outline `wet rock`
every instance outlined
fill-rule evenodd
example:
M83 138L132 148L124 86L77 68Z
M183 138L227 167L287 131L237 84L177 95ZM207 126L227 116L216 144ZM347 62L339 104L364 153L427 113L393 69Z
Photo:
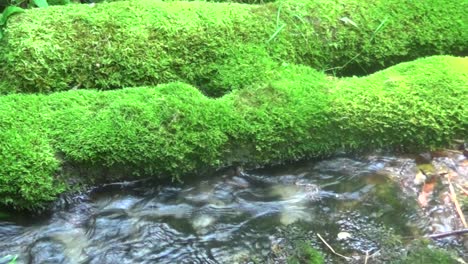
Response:
M429 152L424 152L426 153L421 153L417 155L416 154L415 162L418 164L426 164L431 162L432 160L432 154Z
M207 227L213 224L216 220L215 218L209 215L208 215L202 214L204 215L199 215L193 218L192 223L193 227L197 232L198 233L204 233Z
M92 264L105 264L109 263L129 264L134 263L134 260L130 259L127 253L129 249L128 245L115 244L104 248L104 250L99 250L93 251L88 258L87 263Z
M300 221L304 221L308 222L312 221L312 217L309 213L305 212L308 210L305 208L296 208L296 210L293 208L285 208L285 209L281 211L280 218L280 222L281 224L286 226L294 223Z
M127 214L119 210L114 211L106 211L102 213L95 215L87 224L87 233L89 238L95 243L99 242L102 243L107 243L115 239L124 239L134 233L135 227L135 220L130 218Z
M193 210L193 207L188 204L182 203L173 205L161 204L154 204L150 207L143 208L139 211L133 212L133 215L137 217L147 219L151 219L155 220L162 217L186 218L189 217Z
M341 231L341 232L337 234L337 240L346 240L352 237L353 236L349 233L344 231Z
M233 186L235 186L241 188L248 188L250 184L249 183L246 179L243 178L238 176L234 176L227 182Z
M70 260L64 254L65 249L65 245L58 241L56 241L50 238L42 238L33 243L28 250L29 254L29 263L40 264L53 264L70 263Z
M97 204L102 205L102 209L100 210L114 210L118 209L123 210L130 210L135 204L141 200L141 199L138 198L133 196L123 196L117 198L102 200L104 201L98 201Z

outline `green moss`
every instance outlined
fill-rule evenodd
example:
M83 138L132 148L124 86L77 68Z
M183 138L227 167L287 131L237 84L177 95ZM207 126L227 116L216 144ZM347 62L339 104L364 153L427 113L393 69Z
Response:
M404 256L400 259L391 263L404 264L424 264L429 263L452 264L459 263L450 252L446 250L435 247L432 245L430 245L430 241L422 240L417 240L412 242L412 243L407 249Z
M426 248L412 252L405 258L399 263L404 264L424 264L429 263L448 264L452 264L459 263L449 254L445 250Z
M327 70L331 73L351 73L357 69L362 72L370 72L399 62L436 54L460 54L466 52L468 34L464 27L465 9L460 1L452 0L409 1L395 0L370 2L349 0L331 1L309 0L292 1L286 0L263 5L250 5L230 3L183 2L166 2L143 0L99 4L93 7L89 5L56 6L45 9L34 9L11 18L5 31L5 37L0 43L0 92L45 92L89 88L109 89L159 84L174 81L182 81L196 86L208 95L219 96L229 91L254 82L261 82L274 78L269 74L284 62L308 65L319 70Z
M3 204L30 208L50 199L62 190L63 177L54 177L72 174L87 176L93 181L107 182L124 177L130 178L142 175L169 177L186 177L201 170L236 164L260 165L334 154L337 150L352 151L357 149L398 148L403 145L409 149L426 148L442 146L453 138L466 136L468 131L467 111L465 105L468 88L467 67L459 68L468 59L439 56L400 65L364 78L331 79L323 74L304 66L285 65L274 74L278 76L269 83L252 85L217 99L207 97L194 87L181 83L108 91L83 90L41 95L16 94L0 97L0 157L3 163L0 169L0 196ZM399 83L389 82L397 72Z
M296 243L293 255L288 258L287 263L290 264L319 264L324 263L324 258L320 252L315 249L310 245L306 242L301 241Z
M55 151L52 147L46 133L47 129L42 126L42 108L37 100L39 97L31 96L26 100L21 96L12 96L5 100L1 100L0 107L0 159L1 163L0 170L0 203L4 205L22 208L30 208L39 206L45 202L54 199L56 195L64 190L62 184L54 179L59 167L59 163L55 157ZM31 113L36 113L32 119Z
M468 85L466 81L468 65L466 59L446 57L442 60L431 58L421 59L414 63L403 63L384 71L379 72L365 78L346 78L339 81L332 91L334 116L341 116L336 121L336 127L347 132L342 134L346 136L350 148L363 149L368 145L385 147L395 144L395 135L399 138L398 143L401 150L419 150L418 147L423 147L448 144L450 140L456 137L465 138L468 121L468 115L466 107L458 100L466 100ZM445 85L440 85L442 81Z

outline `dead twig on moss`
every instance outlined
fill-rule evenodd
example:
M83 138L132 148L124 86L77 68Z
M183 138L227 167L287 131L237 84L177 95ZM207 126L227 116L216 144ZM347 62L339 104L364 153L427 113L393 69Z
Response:
M468 195L468 190L467 190L461 185L457 183L456 182L456 186L466 195Z
M334 254L343 258L348 261L352 259L348 257L336 252L323 238L318 232L317 235L320 239L332 252Z

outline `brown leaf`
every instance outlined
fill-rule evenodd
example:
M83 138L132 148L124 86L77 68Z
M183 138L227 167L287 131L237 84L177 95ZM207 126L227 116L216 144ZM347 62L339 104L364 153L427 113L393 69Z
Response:
M428 206L429 201L432 195L433 189L434 191L436 181L431 181L424 184L420 193L418 196L418 202L421 207L425 207Z
M465 159L459 163L459 166L466 167L468 167L468 159Z

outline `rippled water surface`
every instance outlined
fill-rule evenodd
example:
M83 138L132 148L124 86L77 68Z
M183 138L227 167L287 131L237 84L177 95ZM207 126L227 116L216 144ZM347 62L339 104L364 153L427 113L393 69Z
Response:
M278 239L275 235L278 228L297 222L303 223L313 232L325 234L335 234L343 230L352 234L361 230L360 224L373 223L396 229L400 234L407 235L426 232L421 228L425 225L415 205L414 197L408 198L399 191L397 176L406 160L389 157L372 157L361 159L338 158L317 162L304 162L292 165L247 172L241 175L234 176L221 173L213 177L199 177L180 184L173 183L159 186L149 184L78 195L70 198L67 205L55 210L52 215L39 218L16 217L0 220L0 252L4 255L18 255L18 263L234 263L243 263L253 258L264 259ZM361 247L372 248L376 241L364 240L349 243L360 243Z

